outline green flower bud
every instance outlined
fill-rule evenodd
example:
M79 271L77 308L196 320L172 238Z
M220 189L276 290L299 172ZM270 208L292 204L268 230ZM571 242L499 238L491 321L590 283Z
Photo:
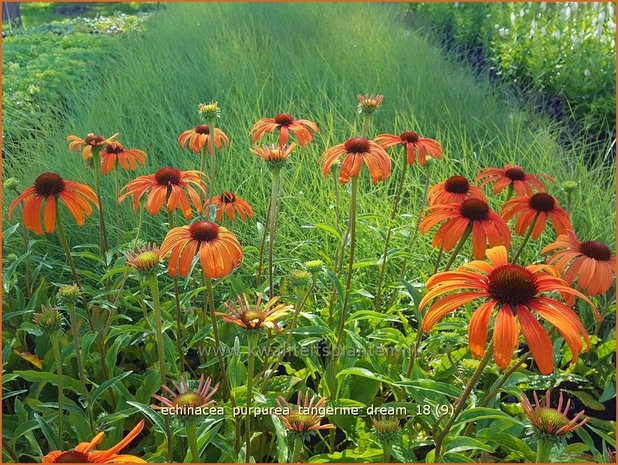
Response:
M564 182L562 188L567 192L573 192L578 187L578 183L574 181L569 180Z
M321 260L312 260L307 262L306 261L305 266L310 273L315 274L323 270L324 264Z
M33 313L33 322L38 326L45 332L49 334L53 333L60 329L62 324L62 319L61 315L59 311L56 307L52 307L48 308L42 305L42 309L41 313Z
M219 107L218 102L212 100L209 104L201 103L198 106L198 115L202 121L210 121L216 118L220 118L221 111Z

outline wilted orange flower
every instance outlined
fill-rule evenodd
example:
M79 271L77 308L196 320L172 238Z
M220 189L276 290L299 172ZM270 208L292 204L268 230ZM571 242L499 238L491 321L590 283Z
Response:
M271 133L275 130L279 130L278 146L282 146L287 144L290 130L295 135L301 147L308 145L312 140L313 137L310 129L316 133L320 132L317 125L311 121L304 119L295 120L292 115L285 113L279 113L273 118L263 118L256 122L250 131L250 136L253 132L252 142L256 142L266 133Z
M211 377L205 378L203 373L200 377L197 389L190 389L185 378L181 376L179 384L174 381L171 381L176 391L175 391L162 384L162 390L166 392L169 397L167 398L157 394L152 394L152 397L158 400L174 414L183 415L183 411L187 416L191 416L191 411L197 408L205 408L215 404L213 398L219 388L219 382L213 388ZM154 405L150 406L155 410L160 410L164 407ZM179 412L174 412L175 408Z
M542 192L529 196L520 196L507 201L503 206L499 215L507 221L517 215L514 229L518 235L524 235L529 227L536 218L536 222L532 231L532 238L537 239L542 233L545 228L548 217L557 234L561 234L572 228L569 214L560 208L557 200L552 196L546 193Z
M540 434L554 436L558 437L566 435L579 428L588 422L589 418L584 416L584 409L575 415L570 421L567 416L571 405L571 400L569 399L563 409L563 394L561 391L557 408L552 408L550 400L551 396L551 390L546 391L544 406L539 400L536 392L533 392L535 402L534 407L523 394L520 398L522 406L532 425Z
M403 145L406 149L406 153L407 163L411 165L415 163L418 152L419 162L424 167L428 155L432 157L442 159L443 155L442 148L439 142L433 139L422 137L414 131L404 131L399 136L388 134L381 134L375 137L375 141L379 143L382 147L387 148L396 145Z
M83 139L74 135L69 135L66 139L69 143L69 150L82 150L82 156L83 160L91 159L93 148L100 148L104 145L114 142L119 133L117 133L110 137L106 138L102 136L90 133Z
M144 151L136 149L127 149L119 143L115 141L111 141L101 152L101 173L106 174L113 170L116 166L118 162L124 170L135 170L138 168L138 164L144 165L146 160L146 154Z
M275 145L267 146L257 146L252 148L251 151L256 155L261 158L266 162L272 165L279 165L286 161L289 156L296 146L293 142L292 144L279 146Z
M342 157L344 157L340 171L339 182L343 184L348 183L350 179L357 176L360 172L363 162L368 167L371 177L372 183L376 184L379 180L386 181L391 171L391 160L383 148L375 142L361 137L354 137L341 144L332 147L326 150L321 157L322 171L323 176L326 177L333 164Z
M320 424L324 416L321 412L325 407L328 398L317 398L315 395L310 397L308 390L303 397L299 391L297 398L297 405L292 405L288 403L284 397L280 396L277 399L277 403L282 410L290 413L277 415L283 423L284 427L288 430L298 434L304 434L311 433L318 430L323 430L336 428L333 424Z
M10 220L17 205L23 202L22 217L23 224L29 229L40 235L44 235L41 223L41 211L43 211L44 228L47 233L53 233L55 229L58 202L62 201L80 226L84 224L85 216L92 216L91 201L98 209L98 201L94 190L88 186L77 182L64 180L61 176L55 173L48 172L40 175L35 179L33 186L26 189L10 204L8 212Z
M383 101L383 95L357 95L358 104L358 113L372 113L376 111L380 106Z
M472 234L473 254L476 259L480 259L484 256L487 242L491 247L502 245L509 247L511 239L511 234L505 221L493 212L485 201L477 198L470 198L459 204L442 204L429 206L426 210L428 212L419 225L421 233L426 234L433 226L445 221L435 234L432 244L433 247L441 246L446 252L450 251L465 234Z
M419 304L420 311L433 300L438 298L425 313L422 324L422 330L428 332L440 320L449 313L476 299L484 299L483 303L474 311L468 326L468 336L470 351L476 358L484 355L489 325L493 310L497 309L493 333L494 357L498 366L503 369L508 368L519 340L519 326L542 375L547 375L553 371L553 347L547 332L530 311L535 312L555 327L565 340L572 352L572 363L574 363L582 349L582 336L589 345L588 334L576 313L567 305L553 298L542 296L543 293L571 294L581 298L592 304L584 295L570 287L564 280L551 274L554 270L550 265L530 265L526 267L508 263L507 250L503 245L486 250L489 263L479 260L470 262L453 271L437 273L427 281L427 293Z
M179 145L184 148L189 141L189 146L193 152L197 153L209 143L210 133L209 125L201 124L194 128L184 131L178 138ZM229 147L229 140L226 134L220 128L215 128L215 134L214 141L216 146L220 149L224 145Z
M229 313L225 313L217 312L216 315L221 317L226 322L234 324L246 330L269 329L275 329L278 333L280 329L276 321L285 315L292 309L291 305L284 304L279 302L279 297L274 297L262 305L263 295L259 294L255 305L251 305L245 293L241 296L237 296L237 302L223 303Z
M99 433L89 442L85 442L81 443L73 449L66 451L53 451L44 456L41 461L43 463L146 463L146 461L136 456L124 454L120 455L117 454L138 436L144 427L144 420L141 420L131 431L128 435L117 444L108 450L96 451L91 451L103 440L104 432Z
M559 235L555 242L545 247L542 251L543 254L555 252L547 261L550 265L554 265L565 281L571 285L577 280L577 285L591 295L598 295L607 292L613 283L616 263L615 257L606 245L598 241L580 241L572 230L567 230L565 234Z
M155 244L146 244L126 254L126 263L137 271L145 274L149 274L155 272L161 260L161 257L159 249Z
M253 217L254 213L250 205L244 200L236 195L232 192L225 192L222 194L212 198L211 203L216 206L216 221L221 223L224 212L232 221L235 217L235 211L239 214L240 218L244 221L249 217Z
M477 198L486 201L485 197L482 191L477 186L471 185L469 181L463 176L452 176L444 181L432 186L428 193L428 201L429 205L456 203L460 203L469 198Z
M196 221L190 225L174 228L168 232L161 246L160 253L164 257L171 253L169 259L168 270L171 276L175 276L179 273L183 277L187 276L194 257L198 254L204 276L212 279L224 277L241 264L243 257L243 250L235 235L227 229L209 221Z
M171 167L160 168L155 174L138 177L126 184L121 190L118 199L119 203L129 196L133 196L133 209L137 210L141 198L148 192L147 200L145 206L147 211L155 216L166 202L167 211L173 211L179 207L186 219L191 219L191 202L199 212L202 207L200 196L193 186L200 190L204 194L206 194L206 184L201 178L204 174L197 170L181 171Z
M555 180L550 176L542 174L536 176L526 173L521 167L508 164L503 169L497 168L489 168L482 171L476 178L477 182L482 180L480 187L493 183L493 193L497 194L507 187L512 186L517 196L527 195L532 196L535 188L537 192L545 192L546 188L545 183L539 178L543 178L555 184Z

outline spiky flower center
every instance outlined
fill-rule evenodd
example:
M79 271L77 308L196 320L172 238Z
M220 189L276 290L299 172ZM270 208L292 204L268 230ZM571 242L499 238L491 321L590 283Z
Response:
M289 114L285 113L280 113L275 116L274 120L276 124L278 124L282 126L288 126L292 124L294 120L293 116Z
M222 194L221 197L222 202L227 203L234 203L236 200L236 196L234 193L230 192L226 192Z
M81 452L75 450L72 450L61 453L52 463L95 463L90 460L89 454Z
M512 306L528 304L537 294L538 288L536 278L532 272L521 266L514 264L507 264L496 268L489 273L488 278L488 290L491 297L501 304L508 304Z
M370 142L365 138L360 137L356 137L347 140L344 144L344 149L349 153L356 153L354 154L364 153L368 152L370 148Z
M513 167L513 168L508 169L505 171L505 175L510 179L514 181L521 180L522 180L526 177L525 173L521 168L517 167Z
M529 201L530 207L540 212L549 212L555 209L556 203L555 199L550 195L546 193L537 193L532 196Z
M174 400L174 404L178 406L185 407L198 407L204 404L203 398L196 392L189 392L180 395Z
M145 268L151 268L158 264L160 260L160 254L154 251L146 251L139 254L134 260L136 267L144 269Z
M200 124L195 128L195 132L199 134L204 134L208 135L210 132L209 126L204 124Z
M462 202L460 206L460 211L461 215L473 221L480 221L485 220L488 218L490 210L488 204L480 199L472 198L473 199L468 199Z
M245 312L241 315L243 322L250 328L256 329L261 326L265 319L265 314L261 311L254 309L252 309Z
M99 135L89 134L84 140L86 144L93 146L98 146L102 144L105 139L101 136Z
M40 175L35 179L34 183L34 187L35 193L41 196L54 196L60 194L65 188L65 183L62 177L55 173L48 172Z
M546 433L554 433L561 428L567 425L569 421L562 413L555 409L546 407L541 407L535 411L535 426L542 431Z
M169 167L165 167L158 170L155 174L155 179L158 184L165 186L176 185L180 183L181 176L181 172L175 168Z
M396 419L383 418L385 419L379 419L373 420L373 425L376 431L380 433L393 433L399 431L399 421Z
M105 153L112 154L118 154L124 151L124 147L120 144L115 143L117 144L108 144L104 150Z
M606 245L601 242L597 241L585 241L580 243L580 252L588 257L601 261L606 261L610 260L611 256L611 251Z
M192 223L189 227L189 233L192 239L202 242L209 242L214 240L218 238L220 229L218 225L212 222L206 221L199 221Z
M405 131L400 134L400 139L405 142L408 143L414 143L418 141L420 137L415 131Z
M298 412L291 412L287 418L293 430L298 433L305 433L309 431L313 427L319 424L319 419L313 415L305 414Z
M446 191L451 193L464 194L468 192L470 188L469 181L465 177L461 176L453 176L448 178L445 182L444 186Z

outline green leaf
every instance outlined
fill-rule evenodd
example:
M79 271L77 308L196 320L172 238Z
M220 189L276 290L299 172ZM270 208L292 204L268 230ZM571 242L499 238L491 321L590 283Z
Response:
M287 463L288 455L288 447L287 434L286 430L283 425L282 421L275 415L271 415L271 417L275 430L277 438L277 458L279 463Z
M391 384L394 382L386 377L377 374L365 368L352 367L340 371L337 375L337 378L344 377L348 375L358 376L375 380Z
M127 404L134 407L150 419L155 426L165 435L165 423L161 415L154 411L153 409L146 405L138 402L132 401L127 401Z
M58 439L56 435L52 429L49 425L41 416L34 412L34 417L37 422L38 423L43 434L47 440L51 450L55 450L59 449L58 444Z
M49 382L53 385L57 386L58 382L58 378L56 374L47 372L40 372L32 370L25 370L23 371L17 370L13 373L26 380L32 382L45 383ZM64 374L63 379L65 389L69 389L78 394L82 392L78 381Z
M476 421L487 419L505 420L518 425L524 425L520 421L499 410L490 408L478 407L464 411L459 417L455 423L454 426Z
M96 388L91 397L92 401L93 402L108 389L120 381L133 373L132 371L129 371L117 376L104 382Z
M495 448L479 440L468 437L463 436L461 437L457 437L449 441L446 445L446 450L451 453L464 451L471 450L481 450L491 452L495 451Z
M567 392L578 398L585 406L591 409L599 411L604 411L605 407L602 403L598 402L590 393L583 391L575 391L567 390Z

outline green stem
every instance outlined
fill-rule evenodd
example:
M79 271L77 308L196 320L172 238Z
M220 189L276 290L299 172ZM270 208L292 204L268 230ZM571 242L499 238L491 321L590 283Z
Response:
M99 205L98 211L99 219L99 230L101 254L105 264L106 260L105 256L108 249L107 233L106 232L103 208L103 203L101 198L100 177L100 166L101 166L99 150L94 148L92 152L93 164L93 168L95 187L95 191Z
M195 422L191 420L185 422L185 429L192 457L191 458L191 463L200 463L199 450L197 440L197 428Z
M57 385L58 389L58 437L60 450L64 450L64 403L63 380L63 375L62 364L59 341L62 332L58 332L50 335L51 344L56 367L58 381Z
M334 191L335 201L335 209L336 229L338 230L339 226L341 222L340 209L340 203L339 186L337 173L333 169L332 174Z
M443 254L444 250L443 246L441 246L435 263L433 274L436 274L438 271L439 267Z
M340 344L344 329L346 320L348 303L351 289L355 251L356 235L356 221L357 199L359 178L356 176L352 178L352 188L350 209L349 218L350 240L350 250L344 300L341 312L339 327L337 334L337 342Z
M159 287L157 277L154 275L149 278L149 283L151 291L155 316L157 347L159 362L161 385L162 386L166 385L166 374L163 342L162 335L162 320L160 304ZM168 460L171 462L173 458L171 429L169 416L165 416L166 433Z
M82 361L81 354L78 332L78 322L74 303L68 303L68 310L70 318L71 330L73 337L73 342L79 379L83 397L87 404L86 409L89 418L89 422L91 433L95 434L95 424L93 412L93 406L91 400L90 394L86 385L86 381L85 372Z
M137 244L141 234L141 230L143 222L143 216L144 208L142 204L140 202L139 207L139 216L137 230L135 241L136 246Z
M207 152L203 147L200 151L200 172L205 173L205 162L207 154Z
M31 274L31 268L30 259L27 255L24 260L25 270L25 275L24 273L26 288L26 294L29 299L32 295ZM24 253L27 254L28 252L28 233L27 229L21 224L22 234L22 238L24 246Z
M120 233L121 229L120 222L120 215L119 204L115 201L115 215L116 237L116 245L118 246L120 243ZM115 192L117 193L119 192L118 171L117 169L114 169L114 180Z
M399 182L395 196L393 208L391 215L389 227L387 233L382 259L383 260L380 272L376 294L374 302L376 311L379 309L381 295L384 279L387 269L387 254L388 252L394 224L394 221L398 214L400 201L408 166L407 160L404 158L403 169L402 169Z
M391 455L392 445L390 442L386 442L383 446L383 463L390 463Z
M442 453L441 448L444 440L463 409L470 394L491 358L493 354L493 347L490 340L490 346L486 351L474 373L464 388L464 390L457 400L452 413L446 425L438 435L435 441L435 456L434 461L438 463Z
M248 355L247 378L247 392L246 396L247 404L247 413L245 419L245 441L246 445L245 449L246 451L245 458L246 463L251 463L251 416L250 412L252 407L254 367L255 364L256 334L252 334L251 329L248 334Z
M262 235L259 256L258 264L256 274L256 286L259 286L261 278L266 239L268 237L269 231L270 220L272 208L272 196L268 204L268 209L265 221L264 231Z
M513 257L511 264L515 264L523 251L530 238L539 216L539 213L537 212L532 221L529 227L519 248Z
M208 148L209 154L211 158L210 163L210 185L211 197L216 195L215 185L216 175L216 146L215 142L216 122L216 118L209 119L209 133Z
M219 368L224 386L226 391L224 399L225 401L229 398L234 406L234 400L232 396L231 387L227 374L225 361L221 349L221 345L217 321L215 313L216 309L214 301L214 292L210 278L204 277L204 283L206 286L206 294L203 299L208 298L210 309L210 316L213 329L213 335L215 346L215 351L219 364Z
M551 454L551 451L553 446L552 442L545 439L539 439L537 443L537 449L535 463L549 463L549 459Z
M470 235L472 231L472 224L469 224L463 234L452 253L450 258L445 267L444 271L448 271L454 262L463 246Z
M271 198L272 206L271 219L269 231L269 294L270 298L274 298L273 255L274 245L279 213L279 205L281 193L281 167L272 168L272 189Z
M179 373L183 373L185 369L184 352L182 346L182 335L184 332L184 326L182 320L182 312L180 300L180 294L177 274L173 276L175 303L176 331L176 343L177 355L179 359ZM174 226L174 219L173 212L168 212L168 224L170 231Z
M303 442L303 438L301 436L297 436L294 440L294 444L291 458L290 463L298 463L304 446Z

